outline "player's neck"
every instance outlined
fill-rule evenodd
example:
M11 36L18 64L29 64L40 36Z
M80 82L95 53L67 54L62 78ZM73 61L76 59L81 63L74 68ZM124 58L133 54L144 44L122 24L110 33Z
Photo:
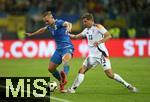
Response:
M91 23L87 28L91 28L94 24L95 23Z
M54 27L55 27L55 24L56 20L54 20L54 22L49 26Z

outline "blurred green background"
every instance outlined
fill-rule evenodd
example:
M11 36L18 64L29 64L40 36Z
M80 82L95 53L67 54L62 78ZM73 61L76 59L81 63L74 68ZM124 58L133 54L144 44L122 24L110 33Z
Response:
M0 39L25 39L26 37L19 33L27 32L31 32L39 28L44 26L43 22L42 21L42 14L44 11L51 10L55 18L61 18L68 21L73 23L73 27L72 31L77 33L81 31L83 27L82 26L80 21L80 17L83 13L88 12L93 13L95 20L96 23L100 23L104 25L111 33L114 38L149 38L150 36L150 12L149 14L150 8L150 4L149 0L95 0L44 0L0 0ZM42 39L50 38L50 35L47 33L45 33L40 36L36 36L28 38L26 39L39 39L44 38Z

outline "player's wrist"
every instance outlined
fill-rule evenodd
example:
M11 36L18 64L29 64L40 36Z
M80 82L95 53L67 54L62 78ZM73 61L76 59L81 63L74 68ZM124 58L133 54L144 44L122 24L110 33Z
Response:
M31 35L34 35L39 34L41 33L32 32Z
M68 35L72 38L75 38L75 35L69 33Z
M71 37L75 39L76 37L76 35L70 35L73 36Z
M98 44L101 44L102 42L102 40L100 40L99 39Z

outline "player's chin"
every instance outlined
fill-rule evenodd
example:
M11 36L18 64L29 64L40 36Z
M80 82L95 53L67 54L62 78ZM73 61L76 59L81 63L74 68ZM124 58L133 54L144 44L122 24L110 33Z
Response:
M87 27L87 25L84 25L84 27Z
M45 22L46 25L48 25L48 22Z
M89 26L88 25L84 25L84 27L89 28Z

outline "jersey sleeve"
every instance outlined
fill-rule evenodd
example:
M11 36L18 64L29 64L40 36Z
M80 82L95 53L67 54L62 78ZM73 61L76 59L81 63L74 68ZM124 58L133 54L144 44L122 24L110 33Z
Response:
M49 30L49 25L46 25L44 28L47 30L48 28Z
M82 36L85 37L86 37L86 29L84 29L81 33Z
M104 33L108 32L105 27L100 24L97 24L96 26L98 30L101 34L106 34Z

